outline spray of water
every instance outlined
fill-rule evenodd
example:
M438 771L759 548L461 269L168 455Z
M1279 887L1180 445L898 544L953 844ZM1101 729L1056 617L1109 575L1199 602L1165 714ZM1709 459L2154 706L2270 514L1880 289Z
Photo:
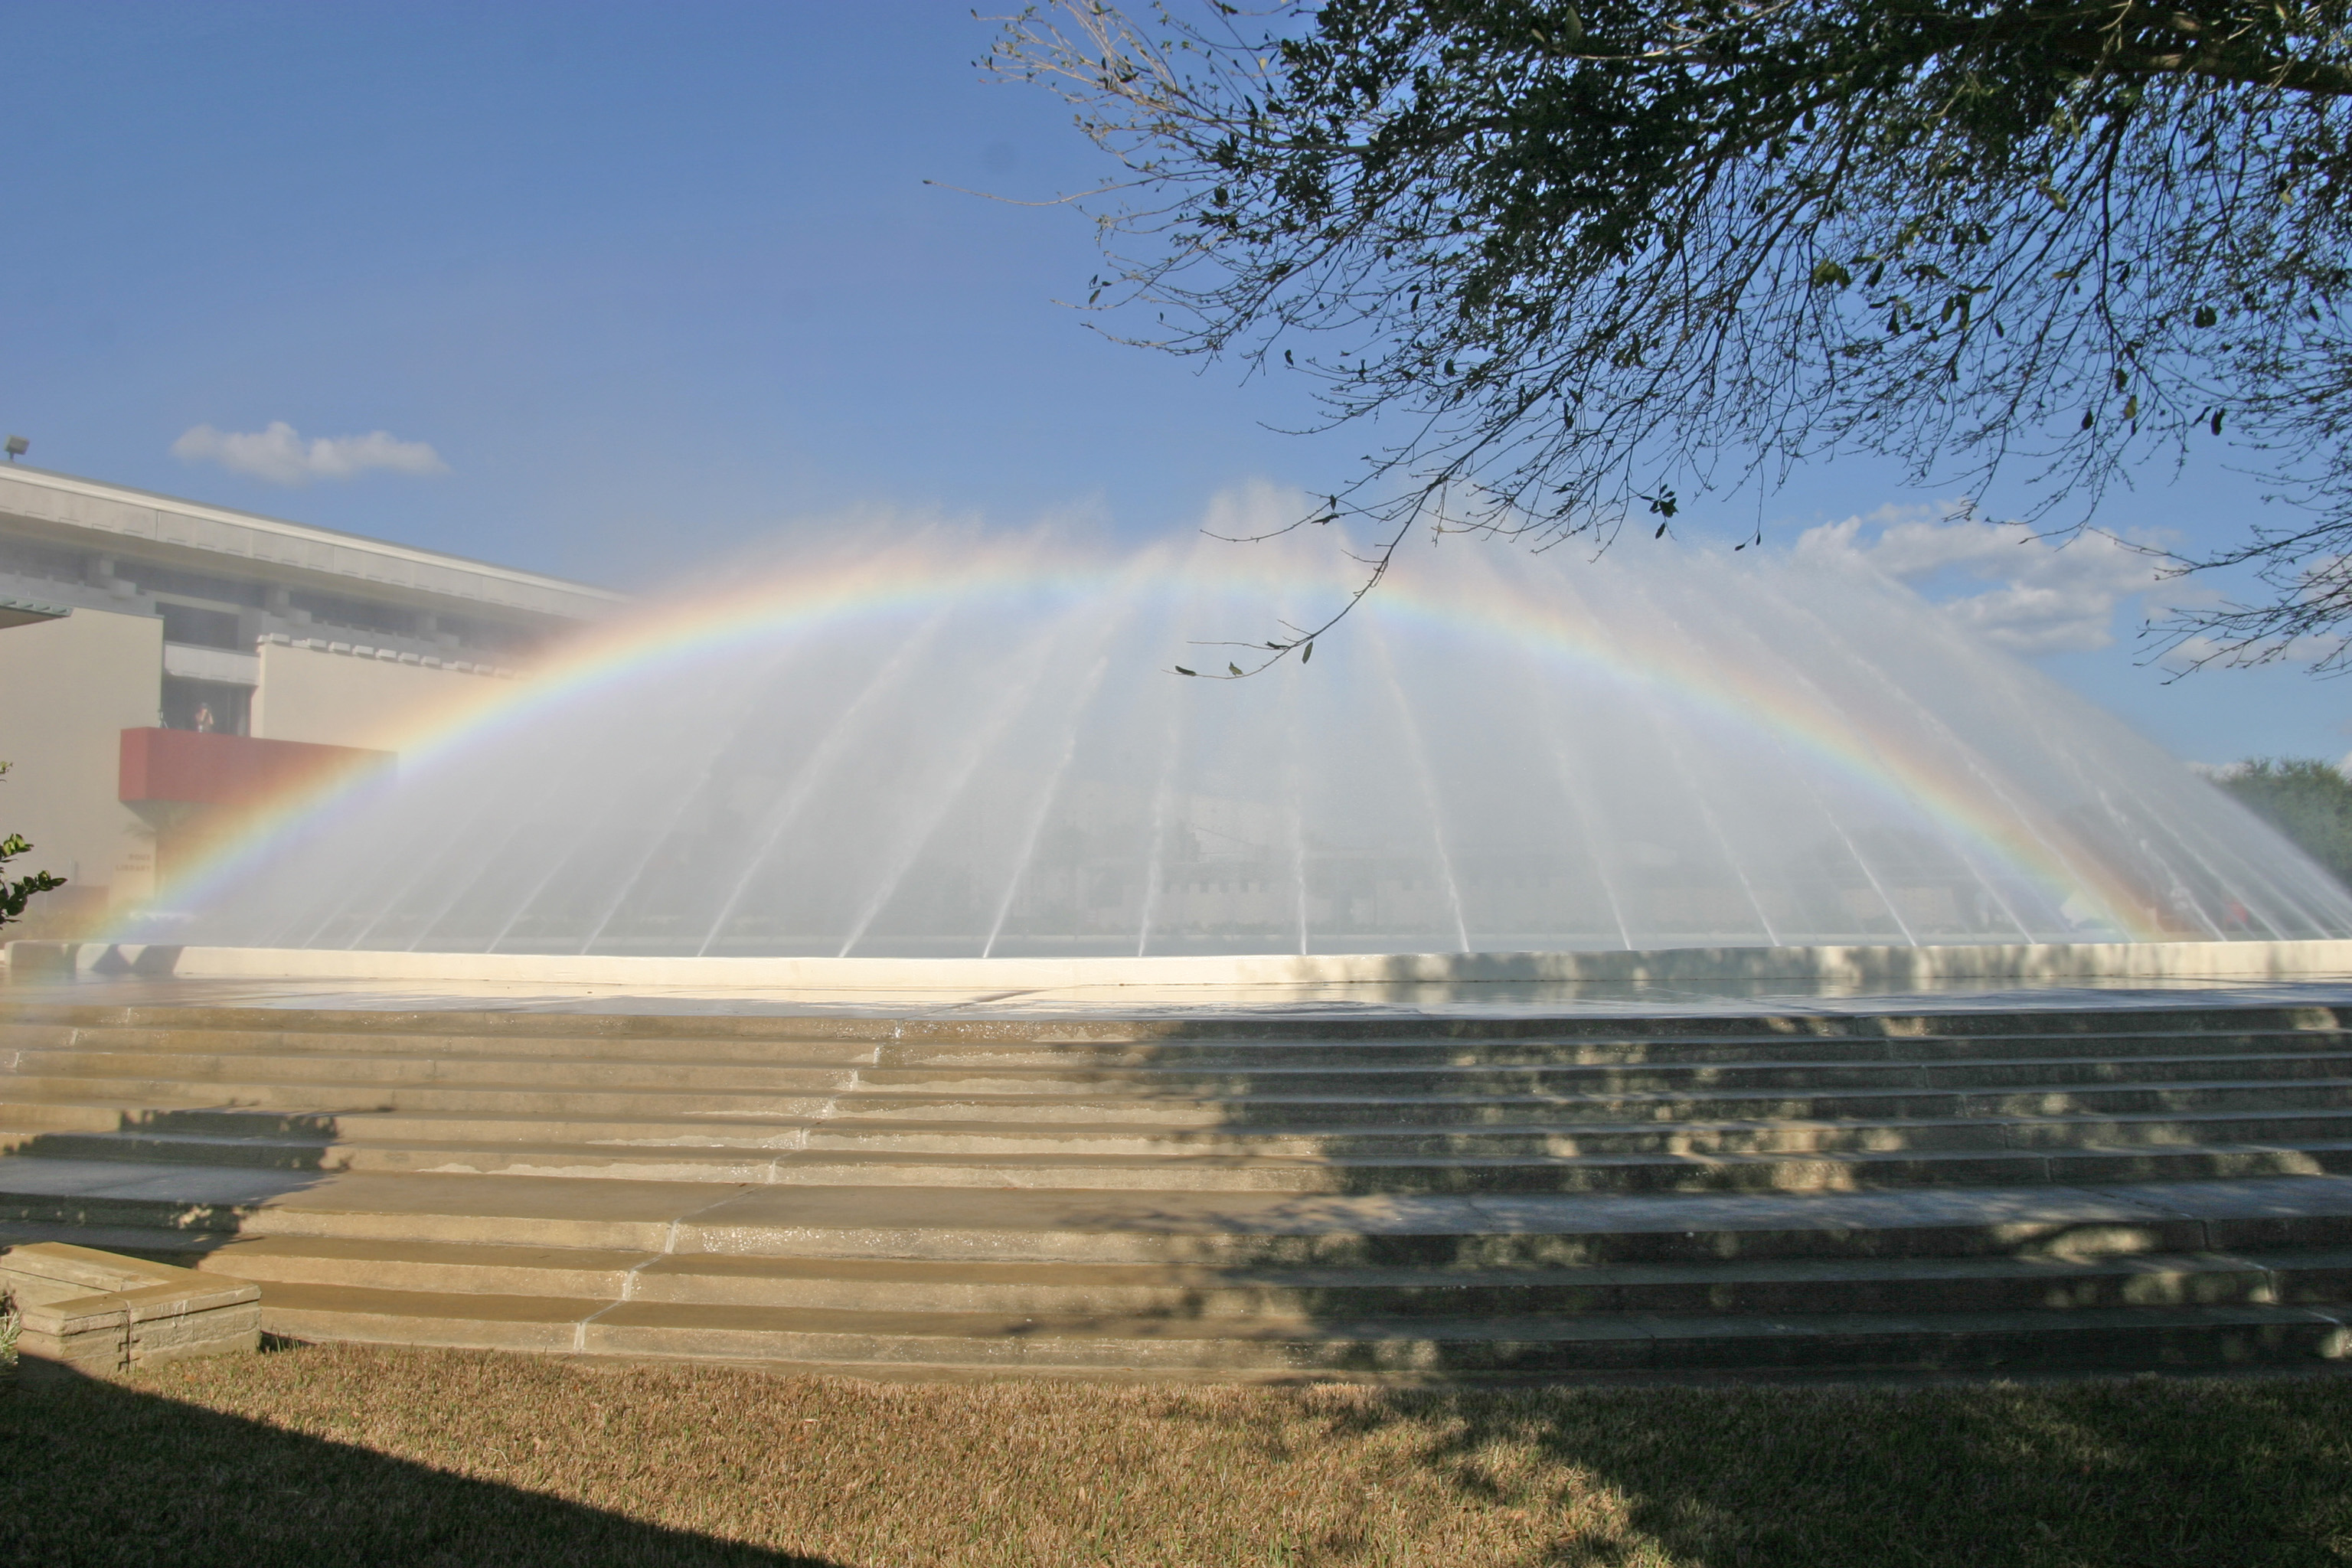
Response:
M539 670L495 720L404 763L397 784L352 796L215 878L169 930L178 941L546 952L996 956L1617 948L1706 945L2317 937L2352 935L2352 899L2276 836L2142 738L2016 661L1977 645L1906 591L1849 567L1799 560L1622 548L1601 558L1508 555L1466 542L1414 559L1315 654L1245 681L1223 680L1222 638L1246 644L1345 590L1344 562L1323 541L1164 545L1125 558L1032 535L919 542L851 581L824 563L786 563L766 590L650 607L570 664Z

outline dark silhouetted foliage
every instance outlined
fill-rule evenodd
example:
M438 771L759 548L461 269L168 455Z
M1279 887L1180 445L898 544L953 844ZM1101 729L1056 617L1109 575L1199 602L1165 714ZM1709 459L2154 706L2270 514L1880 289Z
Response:
M2335 764L2316 759L2266 759L2248 762L2221 786L2267 820L2342 882L2352 887L2352 783Z

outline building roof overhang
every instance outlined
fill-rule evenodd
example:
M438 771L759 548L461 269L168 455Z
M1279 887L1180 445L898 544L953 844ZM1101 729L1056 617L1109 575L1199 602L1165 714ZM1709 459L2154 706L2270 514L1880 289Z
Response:
M72 612L70 607L35 601L0 596L0 630L29 625L41 624L68 616Z
M235 563L249 574L304 586L359 588L421 603L465 602L562 620L594 619L628 602L628 595L604 588L286 521L52 472L13 466L0 468L0 521L29 524L35 532L96 549L124 548L176 560L194 570L224 570Z

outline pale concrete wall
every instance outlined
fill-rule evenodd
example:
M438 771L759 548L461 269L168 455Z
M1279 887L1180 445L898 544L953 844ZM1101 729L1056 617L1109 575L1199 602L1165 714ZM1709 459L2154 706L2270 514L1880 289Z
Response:
M71 879L82 898L106 893L116 903L144 899L152 891L153 839L137 816L119 802L120 734L123 729L155 726L160 721L162 626L158 618L79 608L66 618L0 631L0 758L14 764L0 790L0 834L20 832L37 847L25 869L47 869Z
M515 689L509 679L418 663L405 663L267 641L260 646L260 679L251 710L250 734L261 738L394 751L411 738L459 720L472 706L509 697Z
M23 942L9 944L7 962L15 978L57 978L110 971L192 979L310 980L673 988L708 997L738 992L822 999L860 996L866 1005L959 1004L1014 990L1074 993L1060 999L1128 1006L1190 1003L1393 999L1349 988L1606 982L1797 982L1908 992L1936 982L2126 979L2246 983L2352 977L2352 939L2182 942L1779 947L1542 952L971 959L673 957L116 945ZM1214 993L1258 987L1287 992L1223 999Z

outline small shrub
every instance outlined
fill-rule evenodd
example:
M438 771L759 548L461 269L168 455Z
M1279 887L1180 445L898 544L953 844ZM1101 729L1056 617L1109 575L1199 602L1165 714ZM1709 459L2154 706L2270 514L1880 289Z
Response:
M22 917L27 903L34 896L67 886L67 879L44 870L11 881L0 876L0 924L6 924ZM35 847L19 835L10 834L0 837L0 868L8 861L29 853ZM5 779L10 764L0 761L0 779Z

